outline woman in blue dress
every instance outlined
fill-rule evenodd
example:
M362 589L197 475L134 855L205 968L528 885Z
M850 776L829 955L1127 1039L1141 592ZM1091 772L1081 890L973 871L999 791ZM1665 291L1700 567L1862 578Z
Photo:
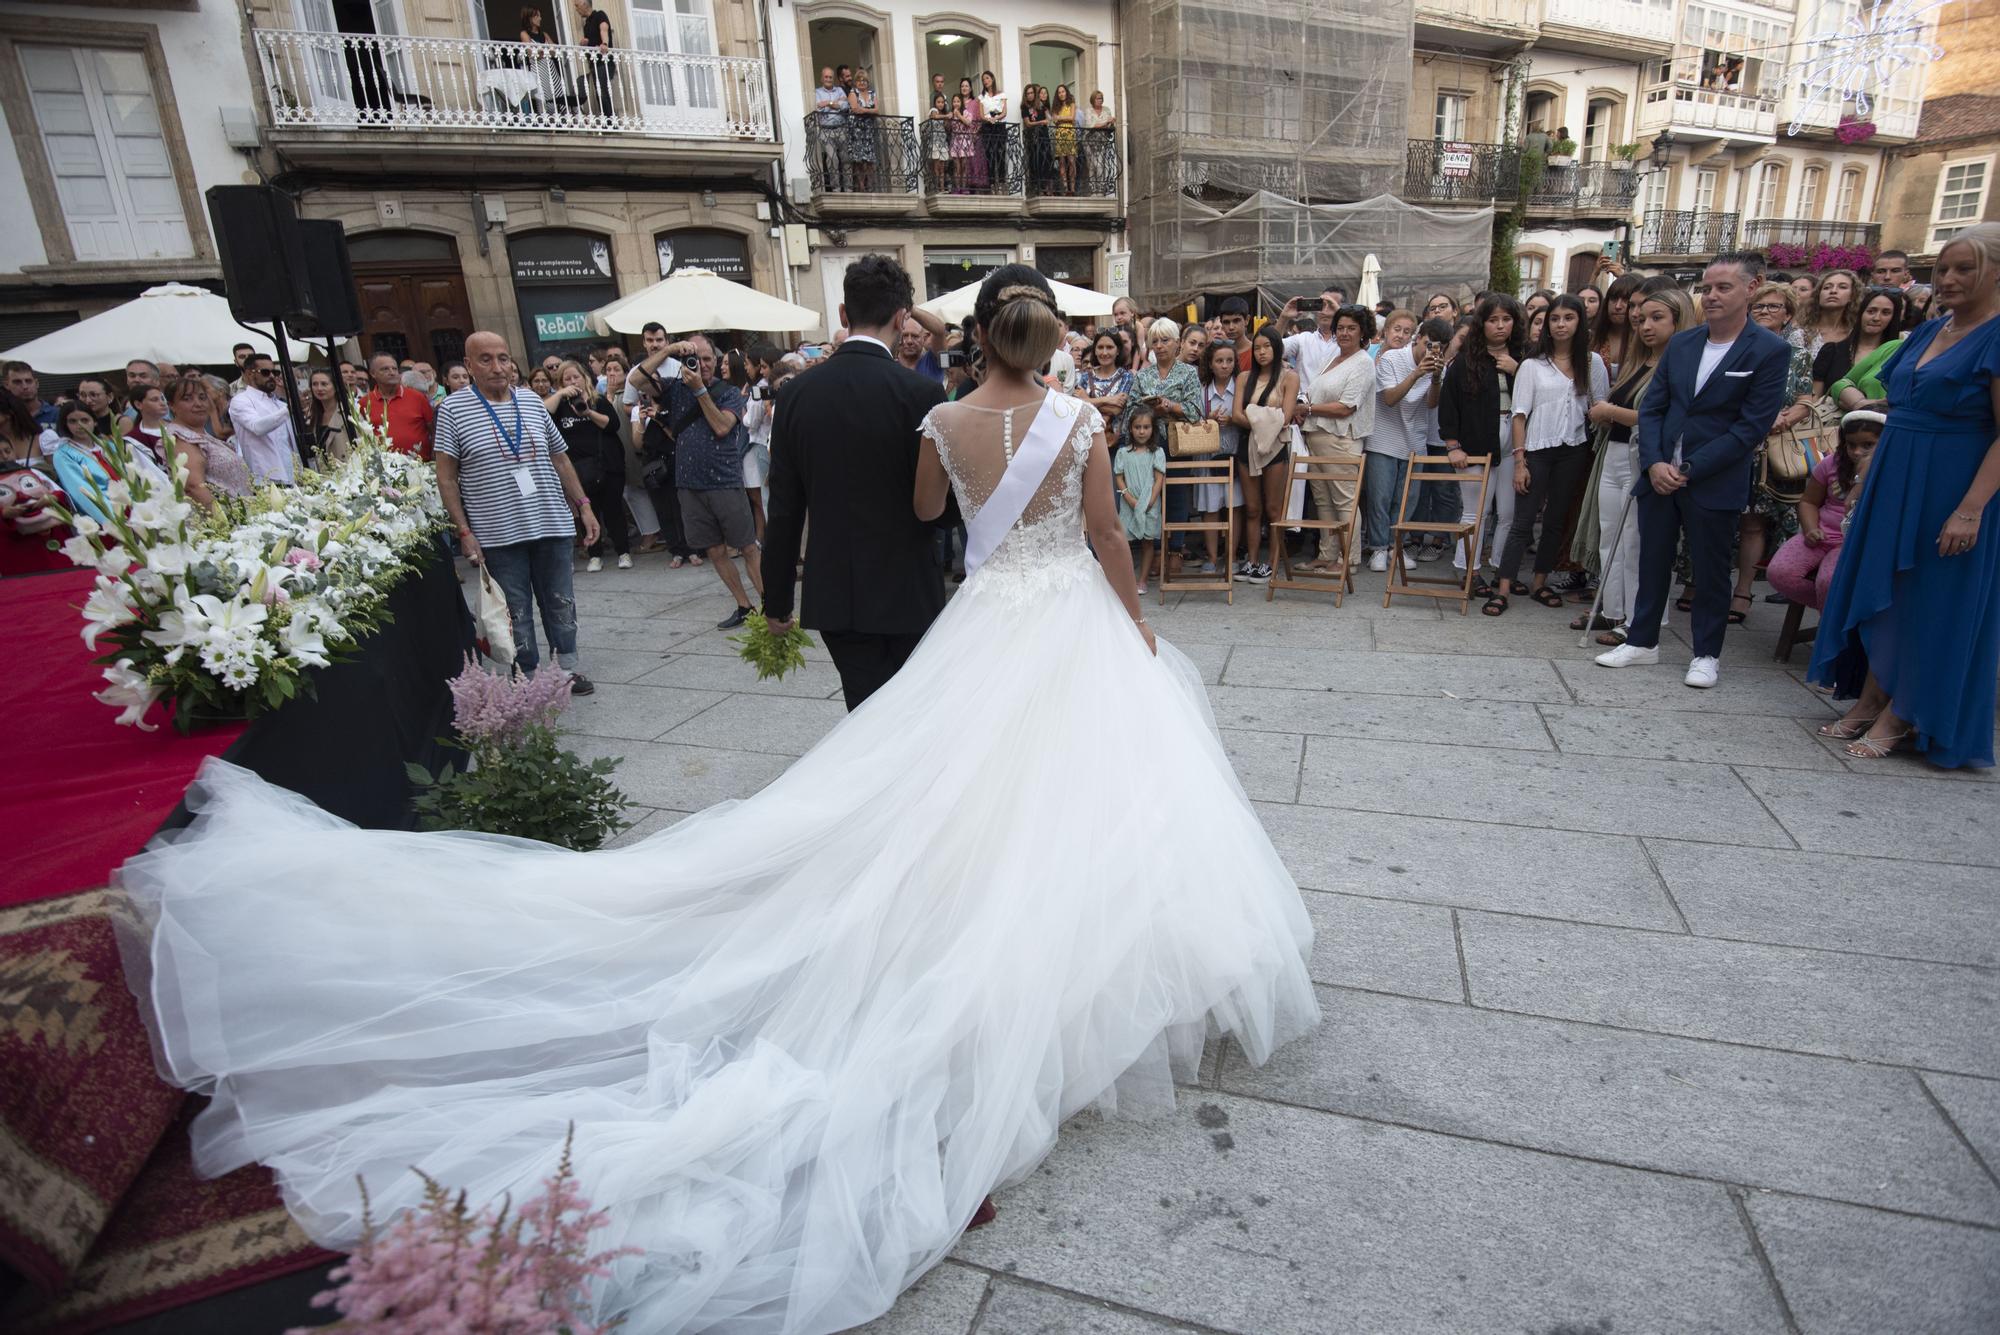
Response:
M1874 759L1911 747L1940 767L1992 766L1997 674L2000 663L2000 408L2000 223L1968 227L1945 244L1934 267L1937 307L1950 313L1913 331L1880 375L1891 405L1886 426L1853 512L1816 638L1810 677L1857 701L1844 718L1821 729L1828 736L1852 739L1845 751L1856 759Z

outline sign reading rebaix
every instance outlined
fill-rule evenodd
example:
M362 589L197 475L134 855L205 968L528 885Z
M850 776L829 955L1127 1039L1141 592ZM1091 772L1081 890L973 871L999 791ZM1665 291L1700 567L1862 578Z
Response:
M509 243L513 282L518 286L536 286L604 282L612 280L611 254L607 238L576 231L546 231L511 237Z
M656 247L660 274L663 278L679 270L691 268L705 269L721 277L747 285L751 283L747 239L740 234L708 229L688 229L656 234Z
M588 312L577 311L561 313L535 314L533 318L537 337L539 341L550 342L583 339L589 337Z

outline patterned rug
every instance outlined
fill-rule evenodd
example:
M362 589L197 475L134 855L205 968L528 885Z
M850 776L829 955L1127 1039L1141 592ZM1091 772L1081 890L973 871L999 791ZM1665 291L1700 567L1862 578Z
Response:
M291 1222L265 1169L253 1167L207 1182L194 1174L186 1123L201 1104L158 1079L149 1042L124 977L114 940L115 897L96 890L0 911L0 1069L10 1073L0 1085L0 1254L31 1286L0 1312L0 1330L87 1332L327 1260Z

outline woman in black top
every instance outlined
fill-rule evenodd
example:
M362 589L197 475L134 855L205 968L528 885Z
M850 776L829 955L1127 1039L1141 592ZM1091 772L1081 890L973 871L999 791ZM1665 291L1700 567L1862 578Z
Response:
M1444 372L1439 398L1439 431L1452 466L1462 469L1471 458L1489 461L1488 500L1497 507L1499 532L1511 526L1514 509L1511 450L1503 448L1503 427L1510 433L1513 378L1525 353L1525 320L1521 305L1506 294L1489 294L1476 306L1472 330L1461 351ZM1460 483L1463 506L1461 522L1475 526L1482 517L1478 512L1480 483L1472 479ZM1463 544L1454 555L1454 568L1464 569L1468 557ZM1474 591L1483 597L1491 591L1480 581Z
M619 429L619 410L606 398L595 393L589 372L577 361L567 360L558 367L559 387L543 401L567 445L571 463L601 521L599 541L589 548L588 572L601 571L604 542L608 537L617 554L617 566L622 569L631 567L629 531L624 516L625 460Z
M1824 343L1814 361L1812 371L1814 398L1822 397L1830 386L1847 376L1854 366L1885 342L1899 336L1904 314L1904 294L1897 288L1877 286L1866 289L1853 332L1846 339Z

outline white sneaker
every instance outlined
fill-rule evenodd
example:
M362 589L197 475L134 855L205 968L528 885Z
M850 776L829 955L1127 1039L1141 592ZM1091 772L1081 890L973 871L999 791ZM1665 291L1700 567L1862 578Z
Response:
M1368 558L1368 567L1370 571L1379 573L1388 571L1388 553L1386 549L1378 549Z
M1638 665L1650 665L1659 663L1659 654L1657 646L1644 648L1627 643L1611 649L1596 656L1596 664L1609 668L1623 668Z
M603 567L602 559L598 557L590 557L586 567L587 572L592 573L596 573L601 571Z
M1689 687L1701 689L1713 688L1717 683L1719 675L1719 661L1716 657L1696 656L1690 663L1684 682Z
M617 569L629 569L633 568L633 562L630 554L621 554L617 558L616 563Z
M1406 571L1415 570L1417 563L1416 557L1415 559L1406 548L1402 553L1401 557L1403 569Z

